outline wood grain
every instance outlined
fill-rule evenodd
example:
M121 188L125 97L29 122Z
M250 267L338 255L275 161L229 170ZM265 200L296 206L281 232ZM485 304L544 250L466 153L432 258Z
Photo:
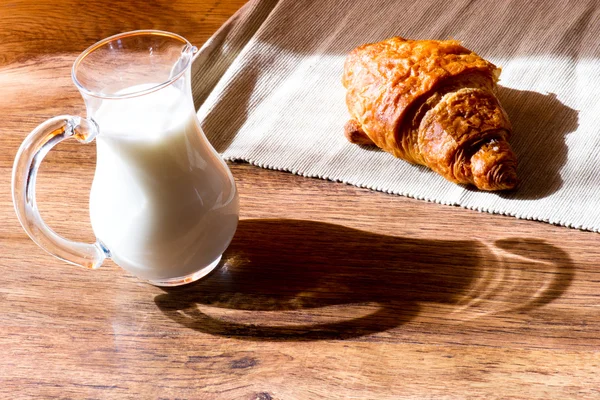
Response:
M597 234L428 203L240 164L231 165L241 196L241 224L220 268L199 283L168 291L140 282L111 263L96 272L72 267L46 254L25 235L13 212L9 190L12 160L23 137L45 118L63 113L83 114L83 103L70 81L70 65L79 52L98 39L127 29L152 28L175 31L199 46L243 4L243 0L125 2L8 0L0 3L0 114L3 118L0 139L0 398L100 398L329 399L600 398L600 253ZM37 190L42 214L57 232L73 239L93 240L86 204L94 170L94 146L66 142L50 153L42 168Z

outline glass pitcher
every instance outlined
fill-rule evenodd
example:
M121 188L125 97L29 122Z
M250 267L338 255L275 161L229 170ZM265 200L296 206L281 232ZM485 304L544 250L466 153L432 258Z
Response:
M29 134L20 147L14 163L12 184L13 200L17 215L26 232L39 246L59 258L74 264L96 269L109 257L121 267L136 276L158 286L175 286L195 281L215 268L234 235L238 223L239 201L234 180L227 166L204 136L195 113L191 91L190 70L193 56L197 49L181 36L172 33L148 30L123 33L100 41L83 52L73 64L72 77L86 104L87 118L72 116L59 116L46 121ZM60 237L43 222L36 205L35 190L36 175L41 161L52 147L71 136L86 144L96 138L97 150L96 169L90 196L90 218L97 241L93 244L76 242Z

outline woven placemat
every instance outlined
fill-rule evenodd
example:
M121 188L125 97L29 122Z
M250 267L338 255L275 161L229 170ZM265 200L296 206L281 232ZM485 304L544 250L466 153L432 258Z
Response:
M204 45L193 65L193 91L205 132L217 150L228 160L243 160L258 166L341 182L430 201L594 231L600 230L600 100L600 3L593 1L458 1L338 0L256 0L248 3ZM454 38L502 68L499 97L510 117L514 128L512 144L519 159L520 188L511 194L481 192L450 183L426 168L411 165L382 151L365 149L347 142L343 134L343 125L349 119L341 79L345 55L359 44L381 40L392 36L438 39Z

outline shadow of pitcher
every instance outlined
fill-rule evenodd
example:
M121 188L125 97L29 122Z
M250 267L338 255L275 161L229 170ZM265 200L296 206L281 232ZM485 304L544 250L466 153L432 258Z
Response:
M245 220L240 222L237 234L224 256L221 268L206 278L190 286L170 289L155 298L155 303L166 316L188 328L214 335L259 341L348 339L390 330L411 321L419 314L423 304L436 303L451 311L454 319L478 318L482 313L521 312L547 304L562 294L573 280L574 268L567 254L556 247L539 240L509 239L497 242L492 248L476 241L428 240L403 238L376 234L333 224L300 220Z

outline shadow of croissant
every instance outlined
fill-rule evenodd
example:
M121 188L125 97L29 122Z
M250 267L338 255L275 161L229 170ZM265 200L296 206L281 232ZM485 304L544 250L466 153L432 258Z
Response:
M236 236L224 256L221 268L197 283L179 288L165 289L166 293L156 296L155 303L166 316L186 327L208 334L258 341L347 339L387 331L407 323L419 315L424 304L434 303L445 307L453 319L458 321L480 317L482 313L523 312L542 306L561 296L572 281L574 269L567 254L554 246L541 241L525 239L509 239L495 243L493 249L478 241L424 240L381 235L333 224L300 220L245 220L240 222ZM438 313L435 318L445 318Z
M566 135L575 131L578 127L578 111L570 108L558 100L555 93L544 94L536 92L513 89L500 86L498 90L498 96L509 117L513 127L513 132L510 142L518 161L518 168L517 173L521 183L515 191L500 194L500 196L510 199L540 199L552 194L562 187L563 181L560 174L560 169L566 164L568 151L565 139Z

